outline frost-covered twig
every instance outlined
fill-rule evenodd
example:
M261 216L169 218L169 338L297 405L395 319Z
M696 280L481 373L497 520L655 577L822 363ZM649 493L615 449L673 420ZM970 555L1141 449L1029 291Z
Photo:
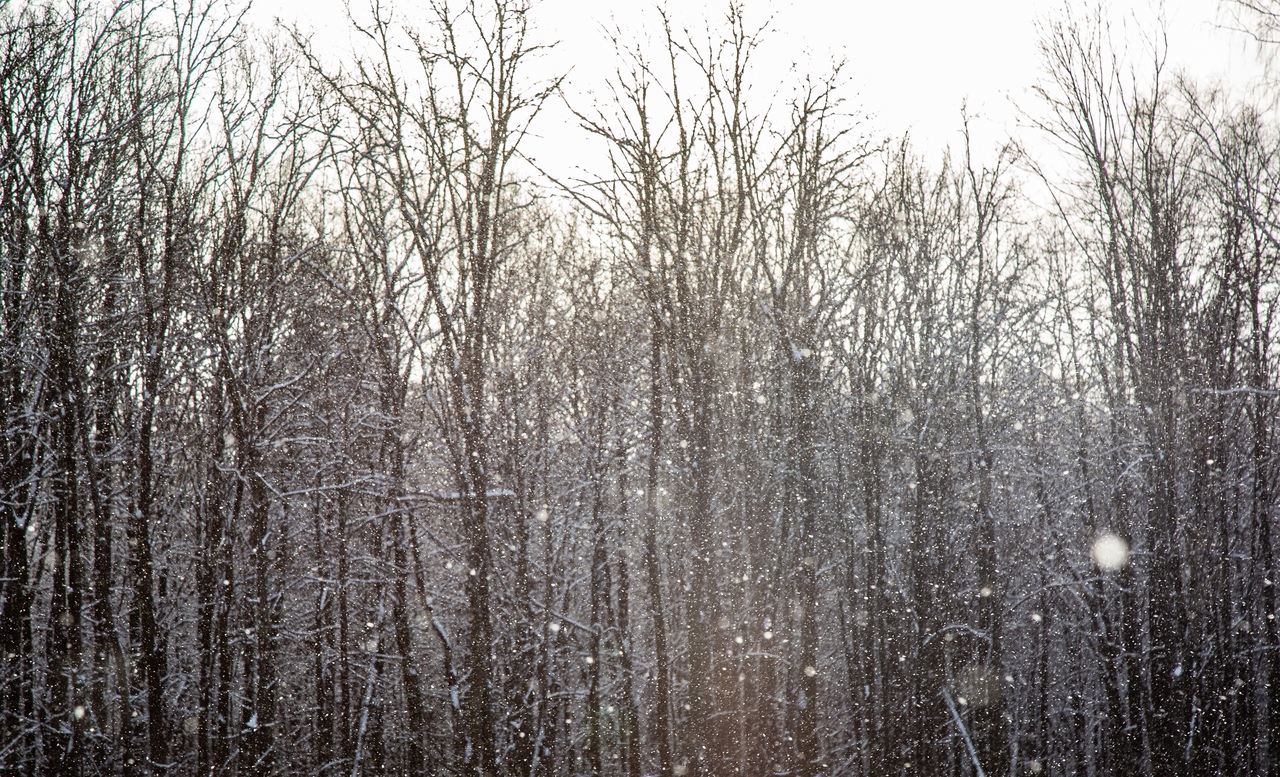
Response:
M947 688L943 685L941 692L973 763L977 777L986 777L980 764L976 750L966 729L960 717L956 706Z

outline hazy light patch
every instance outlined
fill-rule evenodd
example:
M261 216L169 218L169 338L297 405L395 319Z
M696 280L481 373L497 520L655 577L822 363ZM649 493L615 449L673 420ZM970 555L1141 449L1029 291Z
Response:
M1102 572L1113 572L1119 570L1128 564L1129 558L1129 548L1124 539L1111 532L1104 532L1094 540L1091 550L1092 559Z

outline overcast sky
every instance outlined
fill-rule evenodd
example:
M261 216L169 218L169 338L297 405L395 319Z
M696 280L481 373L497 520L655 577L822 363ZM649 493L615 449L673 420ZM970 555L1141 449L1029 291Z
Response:
M898 135L909 130L920 149L936 149L959 140L960 108L967 101L974 123L975 143L990 148L1016 130L1018 105L1035 108L1030 89L1040 76L1037 24L1062 13L1063 0L917 0L903 4L876 0L785 0L770 2L746 2L748 24L770 27L757 64L757 86L786 79L791 68L821 72L836 60L843 61L851 107L869 115L871 132ZM1161 12L1167 21L1169 62L1202 80L1217 79L1241 90L1261 76L1258 58L1246 35L1226 29L1234 24L1227 4L1218 0L1109 0L1106 12L1128 48L1139 55L1148 50ZM614 57L607 30L620 28L637 40L657 28L654 3L634 0L534 0L535 38L559 43L540 65L550 72L570 71L566 93L581 106L612 72ZM255 5L255 16L264 21L274 14L314 29L327 46L344 47L342 0L291 0ZM584 147L568 113L552 109L536 127L540 135L524 148L541 162L563 170ZM723 16L727 1L686 0L667 4L676 22L696 30ZM410 0L388 0L407 18L420 5ZM366 8L365 0L353 0L353 8Z

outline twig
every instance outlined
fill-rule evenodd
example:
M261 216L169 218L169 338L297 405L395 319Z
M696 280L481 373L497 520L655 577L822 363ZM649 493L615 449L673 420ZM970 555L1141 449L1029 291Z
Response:
M980 764L976 750L966 729L960 717L956 706L947 688L944 685L941 689L941 693L949 709L953 719L965 744L975 768L977 777L986 777Z

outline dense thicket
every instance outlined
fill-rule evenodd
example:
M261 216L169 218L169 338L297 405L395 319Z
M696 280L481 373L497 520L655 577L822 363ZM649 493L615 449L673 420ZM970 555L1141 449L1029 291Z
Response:
M1044 28L1041 102L1027 114L1052 154L1029 160L1012 144L983 160L965 143L927 163L906 142L868 138L842 98L839 76L763 84L750 63L759 40L736 8L708 34L680 32L663 15L656 46L620 47L608 96L572 105L607 167L580 176L519 166L519 143L561 84L529 80L531 10L517 0L429 7L408 28L379 6L355 26L356 53L334 58L295 35L254 33L212 1L78 5L52 0L0 8L0 773L9 774L929 775L1280 775L1280 651L1276 567L1280 138L1271 113L1163 73L1160 61L1121 62L1101 20L1065 18Z

